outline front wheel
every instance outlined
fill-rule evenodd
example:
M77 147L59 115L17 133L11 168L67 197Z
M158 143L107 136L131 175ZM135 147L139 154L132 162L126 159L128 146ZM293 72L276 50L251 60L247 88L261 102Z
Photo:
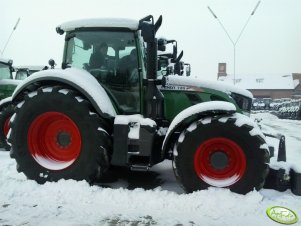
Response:
M23 101L16 106L16 114L11 123L11 135L10 139L12 144L11 157L16 159L18 172L23 172L30 179L36 180L39 184L48 181L57 181L61 179L65 179L86 180L91 182L103 174L108 167L109 163L109 153L111 148L110 139L105 122L100 119L96 114L91 111L91 106L88 102L71 90L62 88L46 87L28 94Z
M177 177L187 192L192 192L198 190L206 189L211 186L215 187L230 188L230 190L237 193L244 194L255 189L259 189L263 187L264 181L268 171L269 152L266 148L265 142L258 128L252 125L249 118L236 114L231 117L219 119L217 118L208 118L195 122L184 131L179 137L178 141L175 145L174 150L175 172Z

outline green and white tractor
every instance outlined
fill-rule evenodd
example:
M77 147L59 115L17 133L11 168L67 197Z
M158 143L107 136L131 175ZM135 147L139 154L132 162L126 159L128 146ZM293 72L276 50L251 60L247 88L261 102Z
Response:
M228 188L234 192L244 194L254 189L261 189L269 172L269 149L264 136L259 127L249 117L252 100L251 93L223 83L207 82L184 76L171 75L158 78L158 46L156 34L162 22L162 16L155 22L152 16L148 16L138 21L126 19L91 19L67 22L58 26L56 30L61 35L65 33L65 44L62 68L37 72L23 81L13 93L12 101L16 107L15 112L11 119L11 129L9 139L12 145L10 155L17 161L17 170L24 173L28 178L41 183L63 179L86 180L91 183L101 178L111 166L124 166L134 170L146 170L166 159L172 160L176 177L187 192L205 189L211 186ZM104 42L109 47L103 65L98 68L93 68L90 63L90 58L95 55ZM129 56L134 52L134 60Z

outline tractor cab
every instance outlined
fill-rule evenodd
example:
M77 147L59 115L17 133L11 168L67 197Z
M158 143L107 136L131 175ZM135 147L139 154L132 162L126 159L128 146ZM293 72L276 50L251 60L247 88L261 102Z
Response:
M115 107L120 114L128 114L139 113L141 108L140 101L141 96L140 81L146 76L145 69L145 64L143 63L144 55L143 49L140 45L139 34L136 30L115 27L108 29L96 29L88 28L77 29L67 32L65 40L66 40L62 68L67 68L71 67L85 70L92 74L104 88L113 101ZM106 20L99 20L99 26L104 26Z

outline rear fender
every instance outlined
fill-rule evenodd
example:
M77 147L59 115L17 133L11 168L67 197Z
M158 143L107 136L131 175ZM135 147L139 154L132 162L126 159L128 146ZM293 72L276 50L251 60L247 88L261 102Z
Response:
M207 116L222 115L227 115L232 114L236 112L236 108L234 104L228 102L222 101L211 101L209 102L205 102L191 106L191 107L187 108L181 112L174 118L169 127L164 139L162 147L163 154L165 154L170 148L174 137L178 135L175 133L181 131L194 121Z
M109 97L102 86L99 83L91 74L84 70L73 68L69 68L64 70L60 69L48 70L38 72L25 79L22 83L18 85L14 92L12 96L12 101L16 101L23 95L24 91L29 89L30 86L37 84L45 85L60 84L66 85L81 93L84 97L88 99L98 113L103 117L107 118L111 118L115 116L116 112Z

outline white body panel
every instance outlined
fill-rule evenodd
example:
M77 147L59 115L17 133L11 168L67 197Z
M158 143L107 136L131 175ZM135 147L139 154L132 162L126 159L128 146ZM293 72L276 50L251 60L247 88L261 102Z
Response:
M64 70L59 69L47 70L34 73L33 75L27 78L20 83L15 90L12 96L13 100L19 92L28 85L33 82L38 81L53 80L62 82L66 82L69 84L73 84L79 87L87 93L95 102L99 108L103 113L106 113L111 116L115 116L116 112L112 104L110 99L102 86L98 82L91 74L84 70L73 68L69 68Z

